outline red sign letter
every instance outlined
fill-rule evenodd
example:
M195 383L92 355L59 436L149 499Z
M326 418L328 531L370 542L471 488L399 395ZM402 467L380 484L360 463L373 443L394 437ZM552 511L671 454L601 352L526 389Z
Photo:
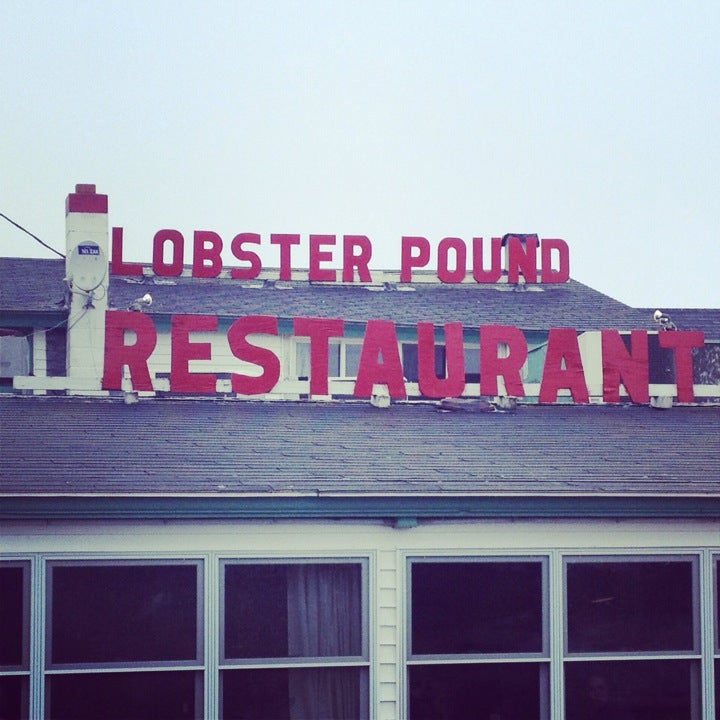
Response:
M344 323L342 319L307 318L294 318L294 335L299 336L310 336L310 394L315 395L328 395L328 365L329 345L328 341L330 337L343 337Z
M159 276L180 276L183 270L184 240L183 236L179 231L170 229L165 229L157 232L154 237L153 242L153 260L152 264L153 272ZM167 264L164 261L164 249L166 241L172 242L172 251L173 253L171 262Z
M171 319L171 352L170 389L174 392L189 392L216 393L216 375L212 373L190 373L189 368L189 360L211 360L211 342L191 342L189 336L191 332L208 331L215 331L217 327L217 317L208 315L173 315Z
M359 366L354 391L355 397L371 397L374 384L387 385L391 397L404 398L406 393L394 322L382 320L368 320L366 327L359 362Z
M143 272L141 263L127 263L122 260L123 248L123 228L119 227L112 227L112 258L110 268L110 273L117 275L138 275L142 276Z
M435 357L434 324L427 322L417 323L418 365L418 379L420 392L425 396L437 398L461 396L465 385L465 376L462 323L446 323L444 327L447 372L445 378L438 378L436 374Z
M537 258L536 260L538 240L536 235L526 235L522 236L523 240L519 237L515 235L506 236L507 242L506 248L507 258L508 282L516 284L519 282L519 274L521 271L526 283L535 283L537 280Z
M691 350L694 347L702 347L704 343L704 331L684 331L676 330L659 332L658 337L660 347L672 348L674 352L675 368L675 375L677 390L677 402L694 402L693 369Z
M541 242L542 246L541 259L542 267L541 278L542 283L564 283L570 278L569 262L569 249L567 244L564 240L558 239L543 239ZM552 268L552 250L558 251L559 265L558 271Z
M491 238L491 265L489 270L483 270L483 238L473 238L473 277L477 283L496 283L502 275L501 251L502 247L502 238L496 237Z
M308 278L310 281L327 282L334 282L336 279L336 271L328 268L323 269L319 266L323 262L332 262L332 251L322 250L322 246L333 246L336 242L336 237L332 235L311 234L309 238L309 267Z
M291 280L291 246L300 244L300 236L297 234L271 234L270 243L280 245L280 270L279 279L285 281Z
M437 275L441 282L450 283L458 283L464 280L466 272L466 246L462 239L453 237L447 237L440 241L438 248L438 260ZM448 265L448 257L451 250L455 253L455 267L452 271Z
M372 255L372 247L370 241L366 236L356 235L344 235L343 258L343 267L342 278L343 282L354 282L354 269L357 268L360 282L371 282L371 276L368 265ZM355 254L354 249L359 248L359 254Z
M260 235L256 233L240 233L234 237L231 246L232 253L240 262L249 262L249 267L245 268L232 268L230 274L233 279L252 279L256 277L260 274L262 267L261 259L257 254L242 247L244 243L260 244L261 240Z
M589 403L589 394L586 382L578 343L576 330L571 328L552 328L549 332L546 356L539 396L539 403L551 403L557 401L557 393L559 389L566 388L570 390L573 401L577 403Z
M125 365L129 368L131 384L134 390L149 391L153 390L152 383L148 367L148 360L156 346L157 334L152 319L144 313L128 311L106 311L105 334L104 370L102 384L104 389L117 390L122 388L122 372ZM129 345L125 344L125 331L135 332L135 342Z
M216 277L220 274L222 267L222 263L221 254L223 245L221 237L217 233L210 231L201 231L199 230L194 232L194 241L192 271L192 277L198 277L211 278Z
M230 327L227 334L228 343L234 356L243 361L259 365L262 369L262 373L256 377L233 372L231 379L233 392L246 395L262 394L271 391L278 381L280 376L280 360L272 350L251 344L247 339L248 334L259 333L277 335L278 329L277 318L272 316L249 315L237 319Z
M528 352L527 342L524 335L517 327L498 325L482 325L480 329L480 394L493 396L498 395L498 376L502 376L504 381L506 393L510 396L521 397L525 396L521 375L521 369L527 358ZM507 355L503 357L498 357L498 347L501 343L507 347Z
M621 380L631 400L637 403L649 403L649 386L648 345L647 332L643 330L633 330L631 334L631 354L628 353L619 331L615 330L601 330L602 343L603 397L604 402L620 402L619 387Z
M402 237L400 282L411 282L412 278L412 267L423 267L428 264L430 257L430 245L426 238L422 237L406 236ZM413 250L417 250L417 254L413 254Z

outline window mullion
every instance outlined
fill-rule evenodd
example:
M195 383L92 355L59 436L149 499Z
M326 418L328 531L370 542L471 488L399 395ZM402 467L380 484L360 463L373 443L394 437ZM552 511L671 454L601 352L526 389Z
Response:
M46 644L45 640L46 626L46 593L45 589L46 577L46 562L44 558L35 557L31 560L30 605L31 609L30 622L30 636L29 661L30 667L29 690L29 705L30 717L45 717L45 687L44 676Z
M204 621L203 625L204 631L204 710L201 716L210 720L216 720L219 716L219 672L218 668L220 643L219 638L220 629L219 616L220 600L219 559L216 555L205 556L203 564L204 568Z
M558 552L552 552L550 558L548 589L549 595L549 607L548 618L550 638L550 714L551 720L564 720L564 659L566 630L564 620L566 616L565 607L565 580L562 555Z
M701 558L699 585L700 627L700 651L702 655L701 668L702 717L706 720L712 720L716 717L715 706L714 675L715 638L714 625L715 619L714 602L719 602L714 596L715 581L714 560L712 553L706 549Z

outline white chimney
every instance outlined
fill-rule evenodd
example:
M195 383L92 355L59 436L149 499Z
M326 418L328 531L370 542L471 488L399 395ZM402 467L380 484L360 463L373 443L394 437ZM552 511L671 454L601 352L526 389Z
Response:
M73 387L89 391L100 391L103 371L105 335L105 315L108 305L108 269L109 247L108 218L108 196L96 193L95 185L79 184L67 198L66 205L66 281L70 306L67 331L66 376L74 380Z

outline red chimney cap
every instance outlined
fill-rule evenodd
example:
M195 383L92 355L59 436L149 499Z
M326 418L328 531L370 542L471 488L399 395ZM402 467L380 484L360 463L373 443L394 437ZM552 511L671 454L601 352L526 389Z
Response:
M76 184L75 189L75 193L68 195L66 202L66 214L73 212L107 214L108 210L108 196L96 193L96 184Z

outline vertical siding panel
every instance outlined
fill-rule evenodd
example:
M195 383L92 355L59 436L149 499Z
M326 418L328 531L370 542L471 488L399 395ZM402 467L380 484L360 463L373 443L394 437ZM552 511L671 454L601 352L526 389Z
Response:
M377 720L395 720L399 717L398 704L398 628L397 624L398 612L398 581L396 555L393 551L381 551L378 556L378 587L377 672Z

